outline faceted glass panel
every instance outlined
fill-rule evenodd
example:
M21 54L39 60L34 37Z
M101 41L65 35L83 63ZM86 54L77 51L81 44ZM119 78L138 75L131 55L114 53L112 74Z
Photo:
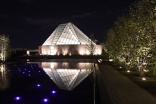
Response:
M69 45L76 44L74 45L85 44L89 44L91 43L91 39L90 39L80 30L73 24L71 23L68 23L64 24L60 24L48 38L43 44L44 45ZM93 44L95 44L94 42Z

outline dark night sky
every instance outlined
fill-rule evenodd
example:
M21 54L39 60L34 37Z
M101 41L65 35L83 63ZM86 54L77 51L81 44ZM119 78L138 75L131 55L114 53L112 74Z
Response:
M89 0L61 0L56 0L58 1L50 0L1 0L0 3L0 34L4 34L9 35L11 42L13 48L20 48L37 49L39 45L42 45L44 41L45 41L58 25L62 23L71 22L75 25L83 32L88 36L93 32L94 36L99 42L103 42L105 38L107 30L111 28L114 22L117 18L117 17L122 15L123 14L127 14L129 10L129 6L136 0L109 0L105 1Z

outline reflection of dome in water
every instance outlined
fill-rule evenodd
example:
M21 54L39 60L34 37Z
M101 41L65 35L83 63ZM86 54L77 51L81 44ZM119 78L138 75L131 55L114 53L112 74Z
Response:
M54 68L54 64L56 65L57 63L50 63L51 65L49 66L52 66L48 68L43 66L45 66L45 63L43 63L42 66L43 69L46 73L54 82L60 89L68 90L72 90L73 89L88 76L92 71L93 70L89 68L89 70L87 65L87 68L83 69L85 68L81 69L74 69L76 68L71 69L67 69L63 68L64 69L59 68L61 69ZM85 63L83 63L83 64L87 64ZM47 64L49 64L48 62ZM82 62L81 64L82 66Z

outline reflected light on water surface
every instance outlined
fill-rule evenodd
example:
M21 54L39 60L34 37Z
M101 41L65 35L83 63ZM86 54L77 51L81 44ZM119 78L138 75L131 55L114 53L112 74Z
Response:
M0 64L0 89L4 89L3 90L7 88L9 86L9 82L8 75L7 66L4 64ZM10 71L9 70L9 72L10 72Z
M92 72L93 68L93 63L83 62L77 62L73 63L69 62L41 62L41 65L40 65L48 76L52 79L55 84L61 89L67 90L71 90L73 89L79 84Z

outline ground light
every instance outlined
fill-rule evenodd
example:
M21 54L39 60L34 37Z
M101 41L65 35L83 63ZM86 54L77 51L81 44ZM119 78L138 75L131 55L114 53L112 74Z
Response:
M42 85L38 84L37 83L37 87L40 87Z
M102 61L102 59L98 59L98 62L101 63Z
M52 93L55 94L57 92L53 90Z
M109 59L110 62L114 61L112 60L114 59Z
M142 77L142 80L146 80L146 78L144 77Z
M127 70L128 74L130 71L131 70Z
M43 102L48 102L48 100L49 99L45 98L44 97Z
M22 98L18 96L14 98L16 99L14 100L18 100L17 101L21 99Z

